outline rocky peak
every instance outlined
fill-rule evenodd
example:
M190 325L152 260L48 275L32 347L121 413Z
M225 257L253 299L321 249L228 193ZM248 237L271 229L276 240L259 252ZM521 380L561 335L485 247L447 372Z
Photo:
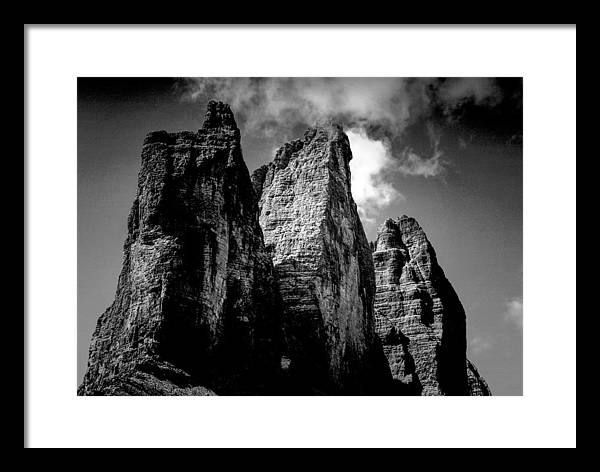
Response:
M404 215L395 219L388 218L384 222L378 229L377 236L377 250L383 250L391 248L396 248L400 245L405 245L405 242L411 246L427 240L426 236L422 228L414 218Z
M384 349L395 381L406 391L420 392L425 395L462 395L475 394L470 386L478 384L479 377L475 370L470 368L466 358L466 316L458 297L437 261L435 252L421 226L413 219L405 215L399 218L386 220L379 229L373 257L376 277L375 315L377 332L384 344ZM405 342L392 342L403 338Z
M338 122L329 118L325 118L318 121L315 126L308 129L305 133L305 139L308 135L312 137L319 135L323 136L329 141L348 140L347 136L344 131L343 126Z
M393 219L388 218L384 222L378 229L376 242L374 250L384 250L401 247L402 242L401 233L399 227Z
M275 174L291 165L295 169L299 167L314 166L316 162L309 162L318 158L320 163L326 163L328 174L334 176L341 181L349 193L351 183L349 162L353 158L348 138L344 132L342 126L332 121L324 121L306 130L302 138L296 139L286 143L277 150L273 161L258 168L252 175L252 180L259 204L262 208L262 196L264 187L270 185Z
M344 132L342 126L332 121L322 121L317 125L306 130L302 138L296 139L284 144L276 151L274 161L275 166L280 169L286 167L291 159L298 155L303 150L306 152L317 151L324 146L329 145L341 145L340 157L345 158L347 163L352 157L347 136Z
M144 141L137 193L128 219L128 233L124 248L124 261L114 302L100 317L91 342L88 367L80 393L87 395L191 395L215 393L236 394L266 392L278 377L281 347L279 295L275 283L272 262L264 246L262 232L258 223L258 210L249 174L243 159L235 121L228 105L212 101L208 105L206 121L199 132L168 133L164 131L150 133Z
M348 139L340 125L329 123L309 128L302 138L286 144L277 151L273 162L262 167L252 175L261 211L260 220L267 246L271 248L284 306L283 320L289 359L289 374L302 390L332 393L361 393L378 391L391 377L378 339L374 332L373 308L374 276L371 252L352 197L349 163L351 153Z
M232 111L231 110L229 105L220 101L211 100L208 103L204 121L202 129L206 130L210 129L214 129L218 130L223 129L237 129L237 125Z

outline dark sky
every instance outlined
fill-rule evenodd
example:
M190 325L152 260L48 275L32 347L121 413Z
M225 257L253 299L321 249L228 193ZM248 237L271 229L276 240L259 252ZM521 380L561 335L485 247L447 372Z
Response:
M274 150L288 140L300 137L305 128L324 117L338 119L348 132L353 152L353 190L369 239L375 240L377 226L387 218L407 214L417 219L431 240L444 271L455 288L467 312L469 355L496 395L522 395L522 169L522 80L518 78L397 78L269 78L210 79L79 78L78 91L78 383L84 374L90 337L98 317L112 302L122 261L122 247L126 234L126 218L135 194L143 137L150 131L164 129L168 131L194 130L201 126L208 98L215 98L230 102L241 130L244 157L250 172L272 159Z

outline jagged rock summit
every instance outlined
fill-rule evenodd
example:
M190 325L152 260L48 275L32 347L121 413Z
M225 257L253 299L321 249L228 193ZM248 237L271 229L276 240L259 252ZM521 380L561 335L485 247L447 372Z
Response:
M196 132L168 133L162 130L148 134L144 142L137 194L128 219L128 232L124 247L124 259L114 302L99 318L90 346L88 368L78 394L86 395L176 395L249 394L269 392L270 385L278 376L282 345L279 298L274 279L271 258L265 250L258 220L258 209L249 174L242 157L240 134L229 106L220 102L210 101L202 127Z
M259 168L252 177L260 208L260 223L263 230L267 249L271 252L283 302L283 323L287 347L288 373L298 391L342 394L381 393L392 379L374 328L373 305L375 289L374 269L369 246L351 192L349 162L352 156L348 139L340 126L330 122L309 129L302 138L287 143L277 151L273 162Z
M235 133L239 131L232 111L231 112L230 105L212 100L208 102L206 113L202 128L204 130L227 130Z
M401 219L387 219L379 229L373 255L377 288L375 303L376 330L382 341L392 374L399 390L413 395L490 395L489 389L474 367L466 358L466 319L464 310L457 295L438 263L435 252L423 230L413 218L402 215Z

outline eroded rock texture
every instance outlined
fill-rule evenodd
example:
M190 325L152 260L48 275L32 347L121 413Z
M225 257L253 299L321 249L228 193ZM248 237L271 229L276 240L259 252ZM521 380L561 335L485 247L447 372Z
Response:
M271 252L284 307L283 323L287 346L285 365L297 393L378 393L391 378L390 373L374 329L373 306L375 287L373 263L370 249L351 194L349 161L352 157L348 139L340 126L329 122L306 131L303 138L288 143L277 151L274 161L258 169L253 175L254 188L259 199L260 219L267 247Z
M467 359L467 372L469 387L469 395L474 396L491 396L491 392L487 383L480 375L478 371L474 365Z
M79 390L79 394L151 395L253 394L268 391L279 370L281 343L280 315L271 259L265 250L258 218L258 210L249 174L242 157L240 134L229 105L210 101L203 127L196 132L168 133L164 131L149 133L144 142L137 194L129 216L123 263L114 303L100 316L91 342L87 374Z
M375 301L376 330L382 341L394 380L399 391L409 394L436 395L469 395L478 392L489 391L475 369L466 359L466 322L465 313L456 293L438 263L435 252L422 229L414 219L404 216L395 220L389 219L380 227L373 255L377 289Z

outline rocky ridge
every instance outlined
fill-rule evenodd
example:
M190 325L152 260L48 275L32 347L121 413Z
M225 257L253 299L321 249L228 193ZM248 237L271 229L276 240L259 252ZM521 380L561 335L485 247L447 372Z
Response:
M491 395L487 384L466 356L466 317L460 301L446 277L423 230L413 218L388 219L379 230L376 244L368 244L352 195L349 160L353 159L348 138L339 125L327 121L307 130L303 137L285 144L276 152L274 160L256 170L251 179L242 156L239 130L228 104L210 101L203 125L197 132L152 132L144 140L137 193L129 216L123 263L114 302L100 317L90 345L88 368L78 395L348 394L437 395Z

